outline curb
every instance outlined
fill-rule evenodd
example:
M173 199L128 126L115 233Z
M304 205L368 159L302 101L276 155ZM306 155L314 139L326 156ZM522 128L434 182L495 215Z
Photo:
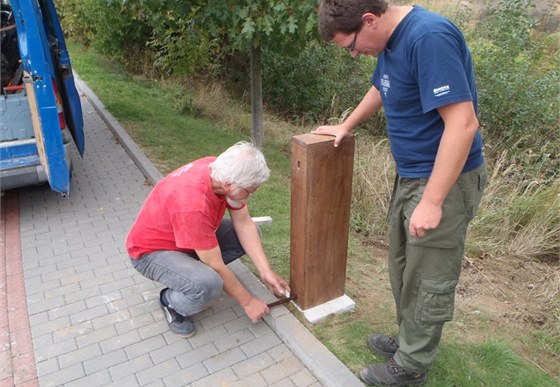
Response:
M285 306L277 306L263 319L271 328L323 385L329 387L363 387L364 385L357 377L298 321ZM78 88L87 98L140 170L154 185L164 177L161 173L142 151L118 122L105 108L103 104L79 76L74 72L75 83ZM232 270L247 289L253 294L267 302L275 301L275 298L241 261L237 260L229 265Z
M114 117L105 108L103 104L79 76L74 72L74 80L77 87L88 99L106 124L143 174L150 180L153 186L164 177L161 173L131 138L126 131Z

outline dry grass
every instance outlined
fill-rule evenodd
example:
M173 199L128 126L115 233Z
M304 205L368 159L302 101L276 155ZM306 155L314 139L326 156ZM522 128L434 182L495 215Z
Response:
M389 207L395 173L395 169L393 159L389 151L387 139L381 139L361 138L358 134L356 145L356 152L354 170L352 205L352 219L353 227L367 236L371 234L383 234L386 230L386 218Z
M515 256L552 259L556 263L560 262L560 178L553 183L541 181L525 174L520 166L508 163L508 156L505 151L490 165L492 171L479 214L472 222L470 237L470 252L474 254L479 253L490 254L496 256Z
M231 130L245 134L250 134L251 122L251 114L249 109L238 101L236 101L229 96L223 86L219 83L199 83L194 86L194 95L193 106L198 113L202 116L210 118Z
M214 121L219 123L230 130L250 136L252 122L250 106L242 103L230 96L221 84L217 83L195 84L194 93L193 106L198 113L202 116L210 118ZM264 131L265 140L280 143L290 143L292 136L300 133L307 132L312 129L295 126L279 119L274 116L269 114L265 114Z
M509 163L508 153L503 153L495 161L489 160L490 178L479 212L471 224L466 253L471 256L487 255L496 257L503 256L512 256L549 259L560 264L560 178L552 183L539 180L524 174L520 166ZM365 235L385 233L386 217L393 185L394 173L394 164L385 139L378 140L358 137L354 176L352 211L353 226Z

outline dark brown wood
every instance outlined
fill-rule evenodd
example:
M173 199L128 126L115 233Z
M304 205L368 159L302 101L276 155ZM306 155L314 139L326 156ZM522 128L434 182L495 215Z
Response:
M309 133L292 137L291 198L291 291L298 295L297 304L303 311L344 295L346 268L354 154L355 144L354 136L347 136L336 149L334 145L334 137L317 135Z

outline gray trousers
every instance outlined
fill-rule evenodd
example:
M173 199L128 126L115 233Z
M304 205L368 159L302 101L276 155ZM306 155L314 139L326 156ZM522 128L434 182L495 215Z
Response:
M487 182L486 163L480 167L462 174L452 188L443 205L443 213L440 225L435 229L429 231L425 237L416 240L408 233L409 219L421 198L428 179L396 179L389 216L390 230L389 274L392 290L396 305L399 349L395 355L395 361L408 370L419 372L425 372L435 359L440 341L444 322L452 320L454 310L455 292L462 265L467 227L477 211Z
M223 286L223 280L213 269L201 262L194 253L190 254L184 252L160 250L142 256L138 259L131 259L132 266L145 277L163 284L171 290L167 292L166 296L175 311L184 316L189 316L205 310L214 299L222 296ZM230 219L224 217L216 233L224 263L228 264L246 254L238 239Z

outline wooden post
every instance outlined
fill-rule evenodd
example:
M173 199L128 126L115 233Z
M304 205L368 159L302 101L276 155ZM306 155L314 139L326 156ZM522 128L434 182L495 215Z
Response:
M347 255L355 141L354 136L345 137L338 147L334 148L334 137L317 135L309 133L292 137L291 198L291 260L290 267L292 292L297 295L296 304L303 310L309 309L344 295Z

